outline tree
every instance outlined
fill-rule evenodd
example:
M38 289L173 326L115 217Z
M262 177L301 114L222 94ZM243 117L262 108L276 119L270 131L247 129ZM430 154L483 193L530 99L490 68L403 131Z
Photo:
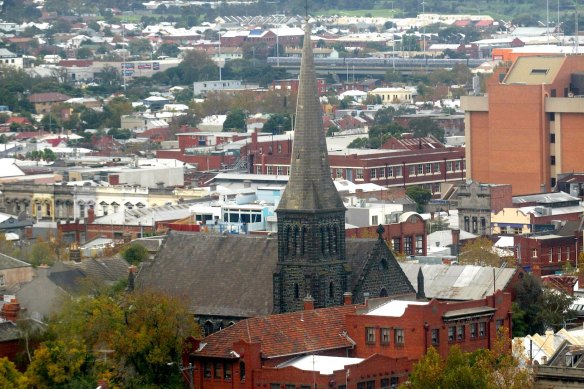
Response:
M421 214L424 210L424 206L429 202L432 197L432 195L430 191L423 188L419 186L411 186L406 189L406 195L412 199L417 205L417 211Z
M524 336L528 334L541 333L548 329L556 331L563 327L575 317L575 313L572 309L573 298L563 292L551 288L543 287L537 278L526 272L521 275L521 281L515 286L516 294L516 306L513 307L513 336Z
M246 113L241 109L236 109L228 112L225 122L223 124L223 131L232 131L234 130L238 132L245 132L247 128L246 121Z
M120 128L121 124L121 115L127 115L133 112L132 105L130 101L124 97L119 96L115 97L105 106L103 111L104 119L103 125L106 127L115 128Z
M177 362L181 356L184 339L189 336L200 336L200 330L187 310L183 300L167 296L158 292L136 291L130 294L123 293L117 289L98 291L94 297L82 297L68 301L60 312L49 323L47 332L49 339L41 344L35 353L26 375L33 386L40 387L88 387L87 382L95 383L98 378L107 378L112 387L138 388L147 387L182 387L181 378L175 366L169 366L169 362Z
M463 352L459 346L451 347L447 358L444 362L435 349L431 347L423 358L418 361L413 369L408 382L399 387L405 389L448 388L456 389L489 388L522 389L531 387L532 382L529 372L520 366L519 360L510 353L510 343L508 335L503 331L499 335L491 349L482 349L472 352Z
M479 237L464 244L464 245L459 256L459 261L461 264L465 264L481 266L501 267L502 258L494 251L494 244L487 236L479 236Z
M128 46L129 51L132 55L143 56L147 55L149 58L152 53L152 46L149 40L144 38L139 39L135 39L131 41Z
M267 132L271 133L275 135L284 133L286 131L290 131L292 126L290 114L283 114L277 113L279 114L272 114L268 120L267 120L262 129L262 132Z
M178 45L171 43L162 43L158 49L155 54L157 57L163 55L171 57L178 57L178 56L181 52L181 51Z
M444 141L444 130L433 120L429 118L415 118L410 120L408 126L410 130L412 130L414 137L424 137L430 135L434 136L437 139L442 142Z
M0 358L0 388L14 388L14 389L26 387L26 380L23 374L17 370L15 364L6 357L2 357L4 358Z
M33 265L37 266L43 264L47 264L52 265L56 259L56 255L55 251L49 242L44 241L40 236L35 243L31 246L30 252L28 256L28 261Z
M121 254L124 259L128 262L132 264L136 264L144 261L148 259L149 253L147 249L142 245L138 243L133 243L128 246L122 250Z
M78 49L76 54L76 58L81 59L86 59L91 58L93 54L91 50L92 49L90 49L86 47L82 47Z
M368 138L360 137L361 138L357 138L350 142L347 148L352 149L350 148L356 149L360 149L367 148L367 147L369 144Z

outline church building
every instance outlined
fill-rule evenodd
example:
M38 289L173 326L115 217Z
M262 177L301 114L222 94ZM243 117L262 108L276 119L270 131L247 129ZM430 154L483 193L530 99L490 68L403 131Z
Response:
M207 334L246 318L302 310L305 298L313 299L315 308L341 306L350 295L354 303L361 303L367 298L395 296L416 298L415 291L382 237L383 227L379 226L377 239L345 239L345 206L331 178L315 71L309 25L306 24L300 74L292 163L289 181L276 210L278 227L277 238L270 235L217 235L209 233L171 232L153 262L142 267L136 277L137 285L180 296L187 300L192 312L203 326Z

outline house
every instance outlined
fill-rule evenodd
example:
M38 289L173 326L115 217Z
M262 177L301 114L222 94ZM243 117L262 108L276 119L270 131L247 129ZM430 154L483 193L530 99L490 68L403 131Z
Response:
M220 388L290 387L385 388L394 387L406 381L414 364L433 346L444 359L454 344L467 352L491 347L500 329L510 330L511 296L499 291L495 294L482 299L453 303L440 302L436 300L370 299L359 305L351 304L351 294L345 294L345 306L315 309L312 298L304 298L304 311L252 318L234 324L201 340L189 339L189 351L183 355L183 367L190 364L189 377L199 388Z
M56 92L50 92L46 93L36 93L29 95L28 100L35 106L35 112L38 114L53 113L52 110L55 105L61 104L70 99L72 97Z
M2 253L0 253L0 294L5 293L12 292L18 289L23 284L31 281L33 277L33 270L32 265Z

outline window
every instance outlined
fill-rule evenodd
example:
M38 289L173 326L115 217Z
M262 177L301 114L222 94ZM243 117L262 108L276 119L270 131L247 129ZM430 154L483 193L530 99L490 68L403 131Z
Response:
M355 178L358 180L363 180L363 169L355 169Z
M504 324L504 320L502 319L497 319L496 322L496 328L497 334L503 326Z
M480 220L481 233L483 233L483 235L486 231L486 219L483 217L481 217Z
M405 237L404 238L404 254L408 255L412 255L412 238L411 236L407 236Z
M446 168L447 172L451 172L455 171L453 169L453 162L451 161L447 161L446 164Z
M486 323L484 322L479 322L478 325L479 329L478 336L481 337L485 337L486 335Z
M460 171L462 170L462 166L461 161L455 161L455 171Z
M410 176L414 176L415 174L415 167L414 165L410 165L408 168L408 175Z
M240 379L241 381L245 381L246 375L246 371L245 364L243 361L239 363L239 371Z
M224 369L224 379L229 380L231 380L232 376L232 372L231 365L230 363L225 363L223 367Z
M282 144L279 143L277 147L278 151L278 153L281 153L282 151Z
M390 179L391 178L394 176L394 171L393 167L388 167L387 170L387 175ZM400 174L401 176L401 173Z
M257 167L256 165L256 174L262 174L262 166L258 165Z
M267 174L269 175L273 174L273 166L267 166Z
M535 249L532 249L532 257L535 258L538 256L537 253L537 249L533 248Z
M432 172L432 165L429 163L428 162L425 166L425 174L431 174Z
M378 178L377 177L377 169L373 168L374 169L370 169L371 180L372 179Z
M373 380L369 381L367 381L366 384L366 389L375 389L375 381Z
M434 174L440 173L440 164L438 163L434 163L434 167L433 170Z
M376 226L374 225L378 225L378 215L374 215L373 217L372 215L372 220L371 225Z
M380 381L381 389L390 389L390 380L387 378L382 378Z
M401 166L396 166L395 169L395 177L402 177L403 175L403 170Z
M475 339L477 336L477 331L478 327L477 323L472 323L469 325L470 329L470 337L471 339Z
M375 342L375 328L373 327L366 327L366 343L369 344L374 344Z
M285 387L285 389L296 389L296 385L294 384L286 384Z
M379 178L385 178L386 169L384 168L380 168L378 174Z
M204 362L203 368L204 372L204 378L211 378L211 372L212 368L211 367L211 363L209 362Z
M464 219L464 231L470 232L470 218L467 216L465 216Z
M465 326L463 325L459 325L457 328L457 340L460 341L464 341L465 335Z
M422 255L423 253L423 244L424 236L422 235L417 235L416 238L416 247L415 247L417 256L418 255Z
M403 345L404 343L404 330L399 328L396 328L394 331L394 341L396 345Z
M390 329L388 328L381 328L381 344L386 345L388 345L390 342Z
M478 232L478 222L477 217L472 217L472 233L475 234Z
M220 362L215 362L214 369L214 378L218 379L221 378L222 378L222 363Z
M4 287L5 285L5 276L2 274L0 274L0 287Z
M423 175L424 173L424 166L423 164L419 164L418 166L417 164L417 174L419 175Z
M553 248L550 248L549 251L549 261L550 263L553 262Z
M280 389L280 384L276 383L271 383L270 385L270 389Z
M432 345L439 345L439 329L432 329L431 332L431 339Z
M298 283L295 283L294 286L294 297L295 299L299 299L299 287Z
M277 166L277 175L283 175L283 166Z
M455 338L456 328L453 326L449 326L448 329L448 341L450 342L454 342Z
M550 143L554 144L555 142L555 134L553 133L551 134L550 135Z
M329 285L329 297L330 299L334 299L334 286L333 282L330 282Z
M556 162L556 158L553 154L551 157L550 155L550 164L553 166L555 166Z
M336 177L338 178L342 178L343 176L343 169L339 168L337 168L336 171Z
M400 238L393 238L392 241L392 245L394 252L399 253L401 253L401 242Z

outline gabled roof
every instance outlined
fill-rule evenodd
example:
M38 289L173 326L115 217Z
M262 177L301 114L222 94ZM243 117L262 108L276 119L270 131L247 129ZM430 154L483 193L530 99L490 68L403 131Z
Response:
M28 263L24 262L20 260L4 254L0 252L0 270L6 270L26 267L30 267L32 266Z
M342 332L346 332L345 315L355 313L355 305L337 307L311 310L253 318L241 321L219 332L212 334L204 339L205 346L199 351L192 353L197 356L224 358L232 358L233 343L242 340L249 343L261 343L261 353L264 358L272 358L310 353L314 351L341 349L352 347L354 343Z
M31 94L28 99L32 103L56 102L63 102L70 99L72 97L56 92L50 92L46 93L39 93Z

